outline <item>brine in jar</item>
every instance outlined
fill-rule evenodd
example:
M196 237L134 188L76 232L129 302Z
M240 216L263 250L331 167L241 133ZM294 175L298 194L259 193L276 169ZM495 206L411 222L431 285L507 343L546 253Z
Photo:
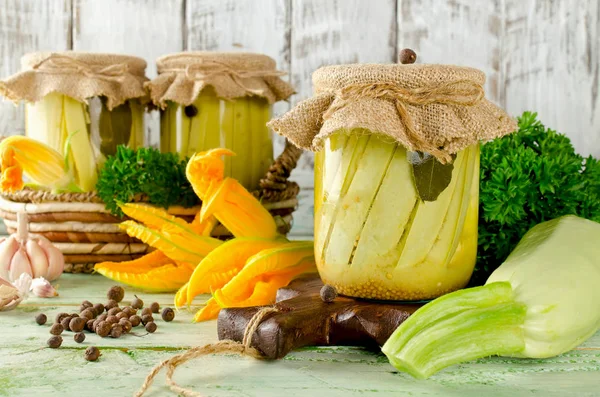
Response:
M334 286L340 294L361 298L388 300L417 300L430 299L463 287L468 283L476 261L479 182L479 145L475 144L459 152L454 159L449 184L434 201L422 201L416 189L412 167L407 158L407 150L400 144L383 139L368 131L353 130L336 133L326 139L323 149L315 155L315 256L319 273L324 283Z
M226 100L218 98L212 89L204 89L192 105L185 106L169 101L165 110L161 111L161 135L160 142L161 152L177 152L183 157L190 157L195 153L221 147L232 150L236 156L225 156L225 176L235 178L247 189L254 190L259 187L259 182L265 175L269 167L273 162L273 145L271 133L266 125L271 115L271 106L265 98L254 96L247 96Z

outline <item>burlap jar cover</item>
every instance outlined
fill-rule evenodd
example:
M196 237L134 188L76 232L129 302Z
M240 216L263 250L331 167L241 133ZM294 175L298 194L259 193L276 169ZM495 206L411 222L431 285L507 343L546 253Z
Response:
M164 109L167 105L167 101L172 101L185 106L192 104L202 90L209 86L213 87L217 96L223 99L230 99L248 96L258 96L267 99L270 104L280 100L284 100L294 93L292 86L281 78L285 73L276 70L276 62L266 55L249 53L197 52L183 52L164 56L156 60L159 76L146 84L147 89L154 104Z
M110 110L122 104L129 99L138 98L143 100L146 95L143 84L148 80L145 75L146 62L140 58L122 55L76 52L38 52L25 55L21 61L22 71L0 82L0 94L10 100L16 102L22 101L31 102L36 102L52 92L57 92L68 96L81 102L93 97L102 96L107 97L107 106Z
M442 163L447 163L453 154L477 142L498 138L515 130L517 126L515 120L484 97L485 73L472 68L444 65L410 64L355 64L323 67L313 73L314 97L301 102L283 117L270 121L269 126L302 149L314 151L320 150L326 138L337 132L355 129L366 129L385 138L398 142L409 150L431 153Z

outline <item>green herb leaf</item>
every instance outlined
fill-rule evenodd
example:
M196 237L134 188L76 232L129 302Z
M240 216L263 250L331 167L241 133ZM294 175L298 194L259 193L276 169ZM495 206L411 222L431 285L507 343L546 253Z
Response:
M518 132L482 145L481 155L479 227L478 260L472 280L473 285L482 284L495 269L502 263L528 230L539 223L565 215L575 215L600 222L600 162L592 157L585 158L577 154L568 137L547 128L537 119L537 113L525 112L519 119Z
M116 215L122 216L123 214L118 205L119 202L129 202L137 196L146 196L151 204L164 208L174 205L189 207L199 204L199 200L186 177L185 172L188 158L181 160L176 153L161 153L155 148L140 148L135 150L119 145L115 156L109 156L99 174L99 179L96 187L98 196L105 202L106 208Z
M435 201L443 191L447 188L451 181L452 177L452 171L454 167L452 163L444 164L440 163L435 157L427 153L419 152L408 152L408 160L411 165L415 186L421 200L426 201Z

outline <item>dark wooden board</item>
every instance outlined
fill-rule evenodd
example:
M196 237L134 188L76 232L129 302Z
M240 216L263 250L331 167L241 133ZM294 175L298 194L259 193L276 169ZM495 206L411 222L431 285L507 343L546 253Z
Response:
M251 346L262 352L267 358L274 359L281 358L294 349L307 346L361 346L373 348L383 345L393 331L415 311L422 304L401 304L374 302L349 298L340 296L331 303L326 303L321 300L319 292L323 284L319 278L313 276L295 280L288 286L278 291L275 306L280 311L266 316L261 322L252 338ZM229 339L241 342L248 322L262 307L232 308L221 310L218 320L218 336L220 340Z

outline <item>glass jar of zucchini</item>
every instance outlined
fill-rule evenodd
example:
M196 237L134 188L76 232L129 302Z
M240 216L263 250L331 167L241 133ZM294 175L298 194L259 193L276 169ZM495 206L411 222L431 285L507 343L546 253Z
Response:
M360 298L383 300L419 300L430 299L463 287L468 283L476 261L479 181L479 141L493 139L514 131L516 124L507 114L484 98L485 75L476 69L441 65L367 64L330 66L319 69L313 74L314 97L303 102L282 117L271 122L270 126L301 148L315 151L315 257L322 281L333 286L342 294Z
M280 78L284 73L277 71L275 61L265 55L241 53L187 52L164 56L157 60L158 77L148 84L152 99L161 110L161 129L160 146L162 152L175 152L185 157L214 148L221 147L232 150L237 156L225 158L225 174L238 180L244 187L253 190L259 187L259 182L273 161L273 144L270 132L266 125L271 116L272 103L286 99L294 92L291 86Z
M107 156L115 154L118 145L125 145L131 148L144 146L144 88L146 63L143 59L121 55L71 52L55 53L38 53L26 54L22 60L22 71L0 83L0 93L15 102L26 101L26 135L48 145L62 154L73 171L76 185L84 191L93 191L97 180L97 167L103 163Z

